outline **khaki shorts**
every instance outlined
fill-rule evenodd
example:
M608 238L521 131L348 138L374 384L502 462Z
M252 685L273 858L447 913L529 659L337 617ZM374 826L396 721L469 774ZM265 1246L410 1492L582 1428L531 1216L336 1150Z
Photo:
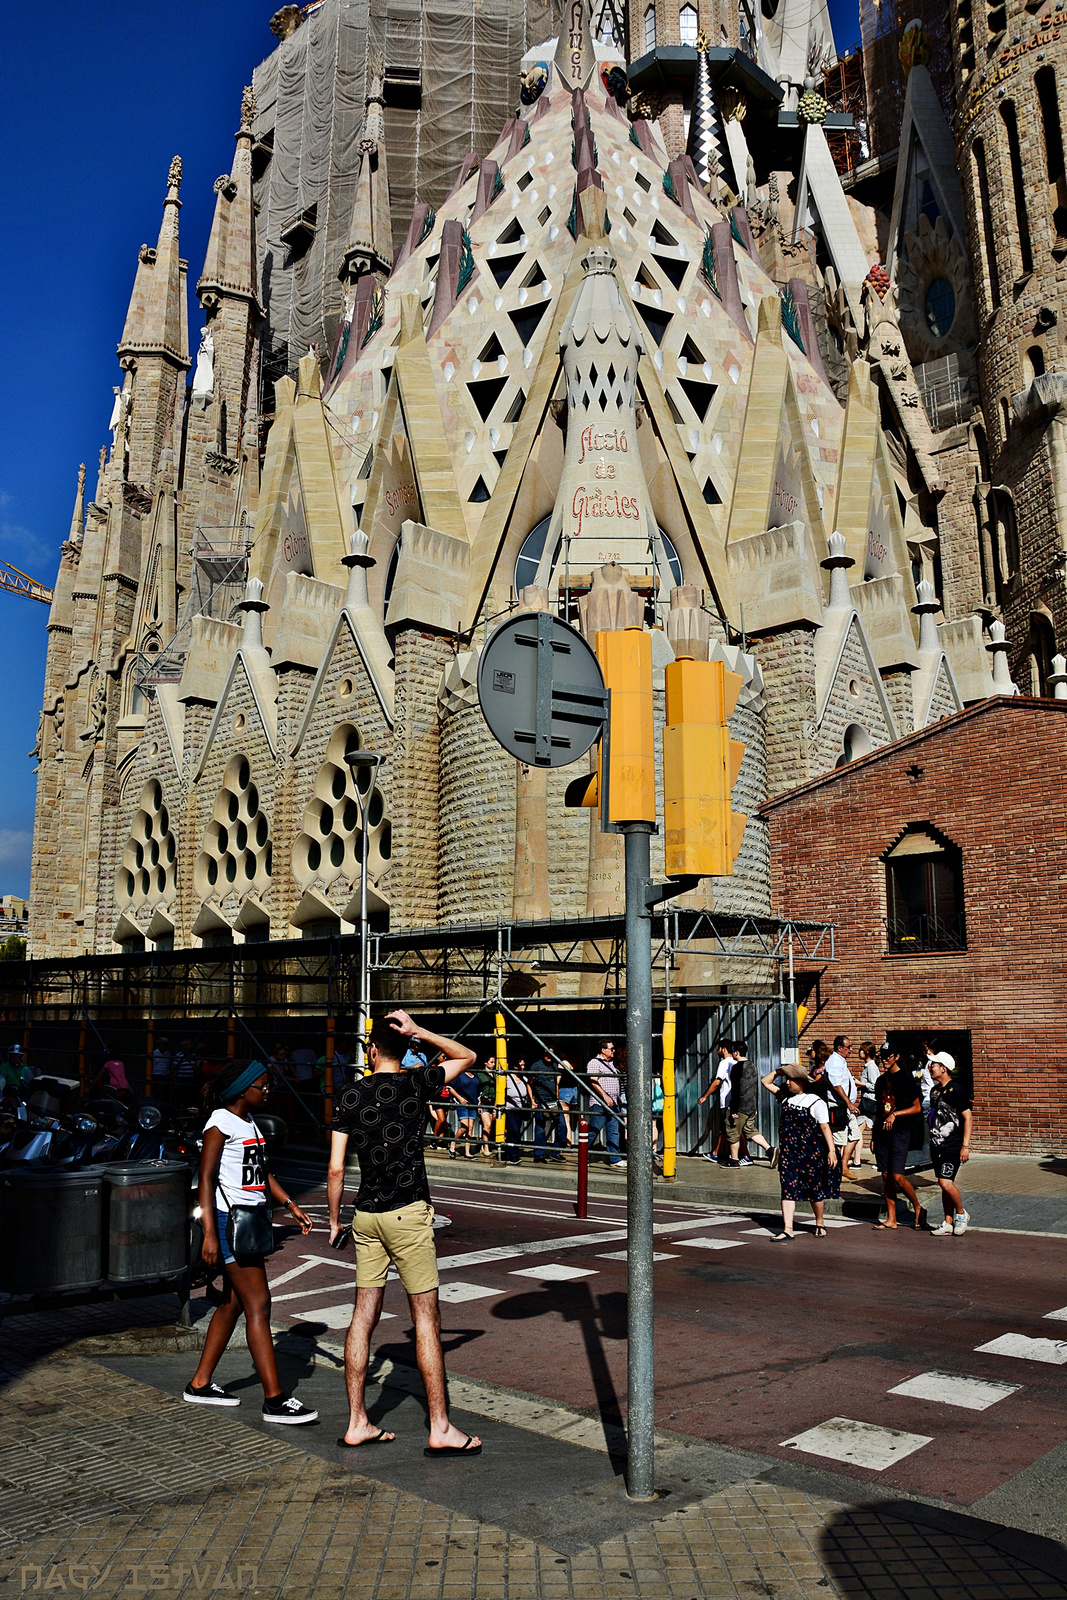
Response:
M728 1141L732 1145L739 1144L742 1137L750 1138L759 1132L758 1120L755 1113L733 1112L728 1112L726 1116L726 1133Z
M439 1279L433 1231L434 1208L428 1202L418 1201L398 1209L382 1213L354 1212L352 1227L356 1262L356 1288L379 1288L384 1286L390 1264L395 1265L402 1284L408 1294L421 1294L438 1288Z

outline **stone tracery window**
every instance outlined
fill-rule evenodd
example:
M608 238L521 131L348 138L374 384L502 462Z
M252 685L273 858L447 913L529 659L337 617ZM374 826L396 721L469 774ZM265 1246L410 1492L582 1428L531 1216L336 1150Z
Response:
M358 884L361 870L362 837L359 798L371 790L367 808L368 850L368 883L378 877L385 869L391 856L391 828L381 790L372 781L369 768L351 769L345 762L345 753L361 749L360 735L354 725L345 723L334 730L327 748L326 757L315 779L312 797L303 811L302 826L293 848L293 873L301 889L316 884L326 888L340 878L352 885Z
M160 782L152 778L142 789L116 878L116 904L119 909L133 914L146 906L151 910L170 905L176 897L176 841Z
M213 898L221 902L232 894L241 899L252 893L262 894L269 888L272 870L272 851L269 819L263 811L258 787L252 780L250 765L247 756L237 755L228 764L208 823L194 873L194 887L200 900Z

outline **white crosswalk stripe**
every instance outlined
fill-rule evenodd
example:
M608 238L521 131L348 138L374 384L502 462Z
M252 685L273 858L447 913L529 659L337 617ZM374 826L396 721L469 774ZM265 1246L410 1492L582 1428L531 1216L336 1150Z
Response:
M847 1418L836 1417L781 1443L784 1447L882 1472L932 1441L932 1437L877 1426Z
M959 1407L970 1410L984 1410L1020 1390L1019 1385L960 1374L932 1370L920 1374L888 1390L889 1394L906 1396Z
M614 1252L599 1253L597 1258L613 1261L628 1261L628 1251L622 1250ZM654 1262L677 1259L672 1253L654 1252L652 1258Z
M744 1240L732 1240L706 1237L693 1239L681 1239L675 1242L680 1246L717 1250L721 1250L743 1246Z
M489 1287L458 1281L451 1281L440 1285L439 1298L442 1303L456 1304L499 1295L506 1292L502 1289Z
M544 1266L512 1270L511 1275L523 1276L544 1281L566 1281L598 1274L596 1269L582 1269L562 1263L545 1263Z
M1012 1333L1008 1333L975 1348L977 1352L994 1354L1057 1365L1067 1365L1067 1341L1038 1338Z

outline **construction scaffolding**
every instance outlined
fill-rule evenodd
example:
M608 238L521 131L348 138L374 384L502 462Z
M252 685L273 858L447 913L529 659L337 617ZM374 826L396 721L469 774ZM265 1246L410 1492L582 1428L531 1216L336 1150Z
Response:
M894 156L899 142L907 75L899 59L900 34L912 21L920 21L930 46L929 74L950 126L954 120L955 103L948 7L936 0L914 0L900 8L897 0L860 0L862 72L865 83L867 154L863 159L880 163L884 170L888 158Z
M0 1047L19 1042L38 1071L89 1086L98 1064L112 1054L125 1061L132 1088L151 1096L153 1051L166 1039L172 1051L190 1043L201 1060L270 1059L281 1046L311 1045L327 1062L355 1028L359 1005L360 939L355 936L3 964L0 968ZM581 1068L607 1034L625 1039L624 917L485 924L370 934L368 951L374 1006L405 1005L433 1031L466 1036L477 1048L495 1038L499 1011L520 1055L545 1049ZM715 1045L723 1036L744 1038L760 1061L777 1064L782 1049L797 1046L794 979L807 993L812 973L835 959L833 925L671 909L653 920L656 1030L666 1010L677 1016L679 1083L708 1085L715 1062ZM748 963L758 980L715 990L678 983L688 957ZM311 1133L329 1119L328 1095L279 1081L285 1113ZM546 991L563 973L596 974L597 993L555 994Z
M857 45L836 60L823 74L823 94L831 111L850 114L853 126L844 129L830 128L825 129L827 143L839 175L845 180L851 179L856 170L871 155L867 100L867 88L862 47Z
M236 615L236 606L243 596L248 573L248 560L252 545L252 530L247 514L243 513L240 522L222 527L195 527L191 587L175 632L160 651L138 651L134 665L136 694L143 696L158 684L180 682L191 642L194 620L200 616L232 621Z

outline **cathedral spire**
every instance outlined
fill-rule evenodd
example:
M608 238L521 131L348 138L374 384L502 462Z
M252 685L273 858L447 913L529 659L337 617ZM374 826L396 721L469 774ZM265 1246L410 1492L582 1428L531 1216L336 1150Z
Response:
M693 96L687 151L692 160L701 184L713 197L717 195L719 175L724 167L724 139L711 80L707 37L701 33L696 42L696 77Z
M358 147L361 160L348 236L338 275L342 282L353 283L368 271L384 281L390 274L392 261L392 232L383 120L384 94L384 56L376 50L368 66L369 85L363 131Z
M204 309L210 313L216 309L222 296L227 294L257 301L254 214L252 191L252 152L255 103L252 89L246 88L242 96L239 128L236 135L236 148L231 174L221 176L215 181L216 205L202 274L197 285L197 295Z
M161 356L182 367L189 366L183 302L183 282L184 264L180 259L178 218L180 209L181 157L175 156L170 165L163 215L156 248L142 244L134 287L118 354L124 365L142 355Z
M564 86L571 91L588 88L595 66L595 53L589 4L589 0L566 0L554 60L554 65Z
M84 493L86 473L86 468L84 462L79 468L76 495L73 509L68 541L71 546L80 546L83 538L84 520Z

